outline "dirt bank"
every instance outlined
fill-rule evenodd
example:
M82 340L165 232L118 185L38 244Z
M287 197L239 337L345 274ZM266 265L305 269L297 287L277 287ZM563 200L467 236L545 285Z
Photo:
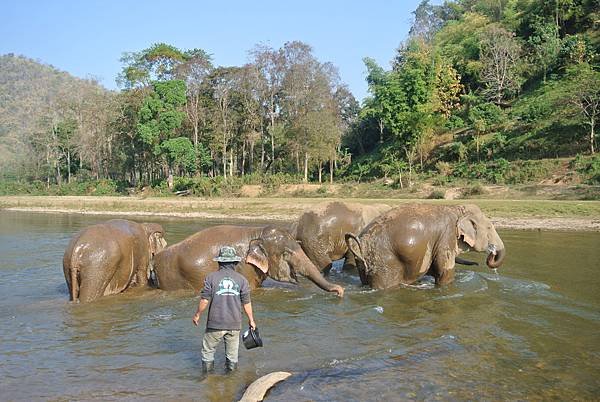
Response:
M320 198L240 198L222 199L182 198L149 198L143 199L132 197L35 197L18 196L14 197L0 197L0 209L14 211L22 211L44 213L75 213L99 215L140 216L158 216L184 218L292 221L297 218L303 210L322 202L333 200ZM441 204L474 203L480 206L498 228L539 230L600 231L600 201L551 201L529 200L462 200L458 201L438 200L363 199L352 199L351 201L369 204L376 203L386 203L390 205L398 205L408 202L423 202Z

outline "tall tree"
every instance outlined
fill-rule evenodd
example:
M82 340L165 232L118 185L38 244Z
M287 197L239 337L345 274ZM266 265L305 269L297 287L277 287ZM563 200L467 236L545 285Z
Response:
M547 75L548 72L557 60L561 47L561 41L559 35L558 27L556 25L547 23L537 22L534 26L534 35L530 36L528 40L529 45L533 51L533 65L537 66L542 71L543 77L543 82L546 83Z
M206 122L208 112L205 100L204 88L206 85L207 78L213 68L210 55L201 49L192 49L184 52L184 61L177 66L177 77L185 81L187 93L186 110L187 119L193 130L193 144L198 149L200 140L199 135L201 123Z
M515 34L497 25L491 25L485 30L481 36L480 45L480 59L482 64L481 79L485 86L483 92L488 99L493 101L498 104L503 104L508 97L513 96L517 93L520 87L520 78L516 67L520 57L521 48L518 42L515 38Z
M588 63L581 63L573 67L568 72L568 85L566 89L569 101L575 108L578 113L589 127L589 147L591 155L596 152L595 141L595 127L600 116L600 72L596 71Z
M264 45L258 45L250 52L252 59L252 64L256 70L256 85L257 91L263 110L264 119L268 121L267 132L270 144L270 161L269 165L272 170L275 159L275 139L277 122L280 116L280 109L281 93L283 85L284 73L284 60L282 51L278 51ZM261 156L261 167L265 167L265 162L264 141Z
M185 113L182 110L186 100L186 92L185 83L180 80L170 80L168 81L154 81L152 84L153 91L146 96L139 112L139 122L137 126L137 133L143 142L149 146L153 154L164 162L165 171L170 177L172 173L174 158L169 158L168 154L172 152L171 147L172 142L167 142L177 136L177 130L181 125L185 117Z

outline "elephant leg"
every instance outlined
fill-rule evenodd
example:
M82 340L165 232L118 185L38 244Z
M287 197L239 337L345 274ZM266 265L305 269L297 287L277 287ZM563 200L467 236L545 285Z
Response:
M442 271L440 275L435 277L436 281L436 286L441 286L445 285L454 281L455 273L454 269L448 269L450 270L446 270Z
M97 299L105 295L117 293L122 289L117 290L118 285L116 282L115 274L120 265L120 261L116 260L101 266L88 267L89 269L83 268L80 274L80 287L79 298L81 302L89 302Z
M430 273L434 276L435 280L436 286L441 286L445 285L454 281L455 273L454 267L455 263L454 259L454 255L450 256L444 255L439 255L435 257Z
M90 302L95 300L103 296L107 283L101 276L95 276L88 273L81 273L80 276L81 278L80 283L79 298L80 302Z

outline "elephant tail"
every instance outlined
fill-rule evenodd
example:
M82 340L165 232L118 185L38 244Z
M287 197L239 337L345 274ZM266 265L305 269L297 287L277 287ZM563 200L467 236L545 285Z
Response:
M71 300L74 302L79 302L79 290L80 292L79 275L80 270L79 267L79 261L75 260L72 265L70 270L71 280Z
M345 240L350 252L354 254L356 265L360 275L362 283L366 285L366 278L365 274L369 271L369 266L364 256L363 251L363 247L359 238L355 234L351 233L345 233Z

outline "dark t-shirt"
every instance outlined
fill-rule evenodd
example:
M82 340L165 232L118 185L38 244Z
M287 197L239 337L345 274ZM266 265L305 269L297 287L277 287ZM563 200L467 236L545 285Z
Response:
M206 277L203 289L201 293L201 298L210 301L207 323L207 329L226 330L240 330L242 319L242 304L250 303L250 290L248 282L244 277L231 268L221 268L220 270L211 274Z

